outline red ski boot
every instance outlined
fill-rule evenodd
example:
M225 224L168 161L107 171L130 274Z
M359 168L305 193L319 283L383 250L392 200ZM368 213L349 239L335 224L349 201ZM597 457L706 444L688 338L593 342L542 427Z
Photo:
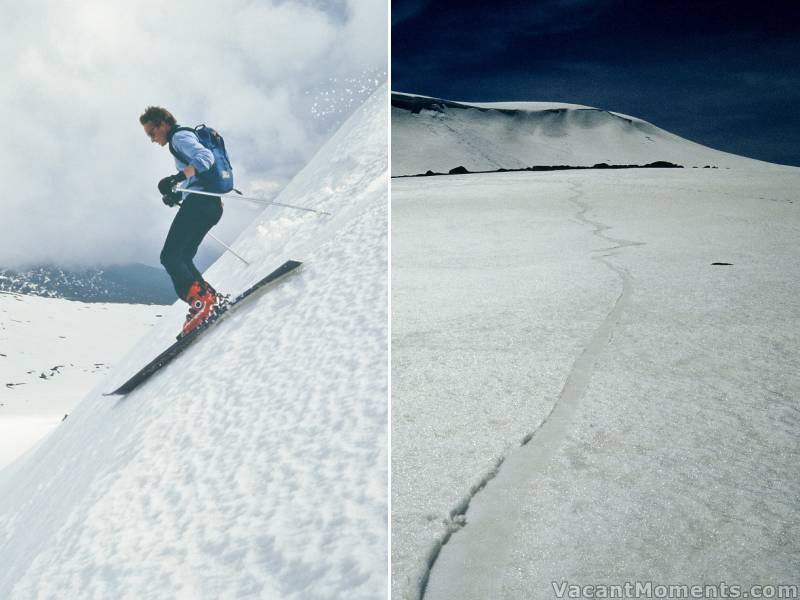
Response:
M202 284L205 288L205 290L215 296L216 296L216 303L214 309L214 311L218 313L222 312L226 309L230 299L230 295L221 294L214 289L209 283L204 281Z
M210 286L201 281L195 281L187 294L186 301L190 304L189 312L183 327L182 334L184 336L191 332L207 320L212 314L214 309L217 304L217 295Z

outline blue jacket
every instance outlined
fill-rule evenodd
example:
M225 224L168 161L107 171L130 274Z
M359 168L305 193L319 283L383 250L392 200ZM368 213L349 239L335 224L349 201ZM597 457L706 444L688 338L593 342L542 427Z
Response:
M212 152L201 144L195 134L190 131L177 131L172 138L172 145L177 151L190 159L189 164L193 166L199 174L209 169L214 163L214 156ZM203 187L195 176L187 179L182 187L184 189L192 188L202 190ZM175 156L175 163L178 170L183 171L188 165Z

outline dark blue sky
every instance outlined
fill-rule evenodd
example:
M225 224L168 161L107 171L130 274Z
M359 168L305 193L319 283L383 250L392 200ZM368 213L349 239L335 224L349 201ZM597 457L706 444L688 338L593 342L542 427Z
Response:
M669 2L610 0L493 0L392 0L392 90L465 101L534 100L578 103L634 115L681 136L718 149L772 162L800 165L800 3L719 1Z

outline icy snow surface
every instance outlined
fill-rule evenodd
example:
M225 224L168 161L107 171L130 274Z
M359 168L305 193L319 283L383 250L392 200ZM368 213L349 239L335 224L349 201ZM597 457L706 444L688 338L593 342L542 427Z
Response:
M19 456L60 423L64 417L88 392L105 378L109 369L129 350L131 343L148 331L158 322L165 307L140 305L89 303L4 293L0 293L0 470Z
M735 170L570 171L550 173L506 173L392 180L392 387L392 453L393 599L464 599L554 598L553 580L583 585L641 580L665 583L796 583L800 558L800 323L800 263L796 246L800 229L800 169L770 167Z
M0 482L0 598L175 598L198 599L251 598L378 598L387 591L387 125L387 88L383 86L357 111L276 200L331 211L332 218L274 207L267 208L234 244L235 250L253 263L248 269L230 255L223 256L205 275L219 290L236 293L288 259L305 261L302 268L213 328L168 367L126 397L101 397L99 390L86 397L65 423ZM184 306L168 307L162 323L121 362L104 383L103 392L113 389L172 341L181 324Z
M405 101L415 98L431 105L416 113L396 106L392 106L392 176L422 174L430 170L443 173L460 166L474 172L501 169L520 169L536 165L557 165L590 166L600 163L623 165L667 161L686 166L707 166L775 169L773 165L715 150L677 136L638 118L600 109L560 103L523 102L519 103L460 103L462 107L446 106L436 99L393 93Z

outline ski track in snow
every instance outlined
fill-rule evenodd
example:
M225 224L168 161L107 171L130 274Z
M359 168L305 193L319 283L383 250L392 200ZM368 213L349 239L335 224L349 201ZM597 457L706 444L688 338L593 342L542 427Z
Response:
M572 364L615 300L618 276L607 268L599 269L589 254L598 244L574 214L570 190L553 174L540 178L532 196L529 174L492 174L441 178L437 181L407 180L396 182L393 203L395 242L393 358L393 531L393 598L417 599L443 539L459 526L470 499L501 464L501 460L540 424L555 404ZM504 182L512 185L510 193L498 193ZM569 298L564 298L553 290L569 290Z
M485 518L480 536L485 543L482 547L471 547L481 555L476 560L489 568L502 569L506 562L502 550L516 521L514 514L520 506L516 500L520 493L511 486L524 487L541 472L567 432L578 405L585 393L599 356L613 339L614 329L633 294L633 281L626 268L615 265L610 259L624 249L644 245L644 242L613 238L605 233L611 226L585 217L591 208L585 201L581 183L569 183L573 195L568 198L579 210L574 216L579 222L592 228L592 234L613 245L595 251L593 258L618 275L621 283L621 292L610 311L574 363L561 392L550 412L535 430L524 436L519 447L506 456L498 458L494 468L487 472L451 512L451 525L440 540L435 543L427 558L427 570L420 585L420 598L425 598L427 585L440 553L447 550L447 544L452 536L469 525L468 510L472 499L501 474L511 476L511 485L505 491L505 502L492 511L503 518ZM485 568L473 573L464 587L469 588L476 597L490 598L491 586L484 592L480 591L484 584L491 583L493 579Z

